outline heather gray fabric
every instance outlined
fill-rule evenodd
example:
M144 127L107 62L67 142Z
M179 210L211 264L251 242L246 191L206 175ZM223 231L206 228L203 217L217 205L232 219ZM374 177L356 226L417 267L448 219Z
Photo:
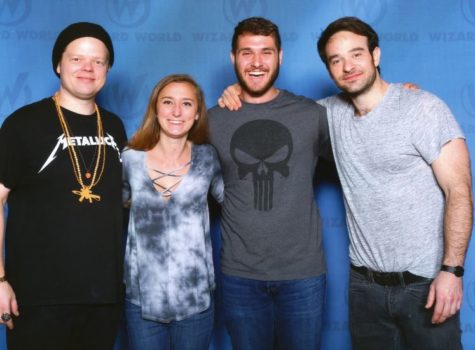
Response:
M327 107L331 139L336 163L344 194L348 228L350 237L350 256L352 264L384 272L408 271L421 276L432 278L439 272L443 250L443 228L444 196L432 172L431 163L436 160L443 145L453 139L465 137L447 106L438 98L422 90L413 91L405 89L400 84L391 84L384 98L373 111L362 117L355 116L352 104L341 95L318 101Z
M208 190L221 203L223 196L223 187L218 158L211 145L194 145L192 149L192 161L190 169L169 200L164 200L154 187L146 169L144 152L129 149L123 152L124 202L131 198L131 206L125 260L125 269L126 299L142 308L142 316L146 319L165 322L182 319L207 309L210 305L210 292L215 286L207 198Z
M225 184L225 198L222 208L222 243L221 266L225 274L260 280L289 280L321 275L325 270L321 239L321 226L314 198L313 177L318 158L324 154L331 153L325 109L309 99L281 90L276 98L264 104L244 104L240 110L234 112L214 106L209 112L211 138L220 158Z

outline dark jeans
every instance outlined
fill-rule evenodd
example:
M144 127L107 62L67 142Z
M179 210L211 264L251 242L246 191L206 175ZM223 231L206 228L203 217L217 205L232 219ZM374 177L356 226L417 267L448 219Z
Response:
M227 275L223 275L222 281L223 303L226 326L231 337L233 350L268 350L272 349L287 350L318 350L321 336L324 298L326 281L325 275L298 280L278 281L264 281L254 280Z
M7 349L12 350L108 350L113 349L119 326L123 313L123 303L106 305L62 305L40 306L21 306L20 311L20 316L14 319L14 329L6 331L7 341Z
M169 349L182 350L207 350L211 341L214 319L214 307L213 298L211 298L211 306L206 310L198 314L193 315L183 320L165 323L143 319L141 313L141 308L127 301L125 307L127 331L129 339L130 350L165 350Z
M357 272L351 270L350 275L349 299L350 315L350 326L353 349L358 350L404 349L423 350L453 350L462 349L461 340L460 317L458 313L443 323L435 326L431 321L433 310L428 310L424 308L427 298L430 284L433 280L427 279L421 282L388 286L378 284Z

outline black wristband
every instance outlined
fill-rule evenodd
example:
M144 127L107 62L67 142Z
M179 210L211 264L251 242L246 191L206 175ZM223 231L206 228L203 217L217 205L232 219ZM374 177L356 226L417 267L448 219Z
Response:
M444 271L452 273L456 276L458 277L462 277L464 274L464 268L461 266L455 266L442 265L441 267L441 271Z

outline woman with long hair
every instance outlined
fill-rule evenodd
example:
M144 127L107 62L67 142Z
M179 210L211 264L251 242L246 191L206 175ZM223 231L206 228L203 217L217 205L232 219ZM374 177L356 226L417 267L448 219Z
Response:
M207 198L209 191L219 203L223 201L223 183L217 154L211 145L206 144L208 131L204 94L196 82L188 75L171 75L162 79L154 88L142 123L123 153L124 203L131 205L125 259L126 308L126 319L130 348L134 350L161 349L200 350L208 349L212 334L214 309L213 305L214 273Z

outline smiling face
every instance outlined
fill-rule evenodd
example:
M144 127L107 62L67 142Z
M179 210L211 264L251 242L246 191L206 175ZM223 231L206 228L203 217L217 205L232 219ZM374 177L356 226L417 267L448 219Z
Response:
M358 96L367 92L373 87L377 79L380 79L377 69L380 58L380 51L379 46L375 48L372 53L369 51L367 39L365 36L358 35L348 31L340 31L331 36L325 47L325 52L327 59L327 67L332 78L337 86L343 91L354 97Z
M61 85L60 90L61 94L75 99L88 100L93 100L104 85L106 80L106 76L109 66L108 60L109 54L107 49L103 42L97 39L90 37L83 37L72 41L68 44L56 69L60 75Z
M188 134L194 123L199 118L198 111L198 103L195 89L191 84L184 82L173 82L164 87L161 91L158 96L156 108L157 112L157 119L160 126L160 138L167 137L176 139L183 138L187 138Z
M237 77L243 90L243 97L245 101L255 103L262 103L271 100L275 95L277 90L273 85L278 75L282 57L282 51L277 49L274 36L268 36L248 34L240 35L237 42L236 52L231 53L231 59L234 66Z
M109 53L103 42L97 39L89 37L84 37L71 41L64 51L60 61L56 70L60 76L61 82L60 92L65 97L83 100L94 100L95 97L105 84L107 72L109 68Z

